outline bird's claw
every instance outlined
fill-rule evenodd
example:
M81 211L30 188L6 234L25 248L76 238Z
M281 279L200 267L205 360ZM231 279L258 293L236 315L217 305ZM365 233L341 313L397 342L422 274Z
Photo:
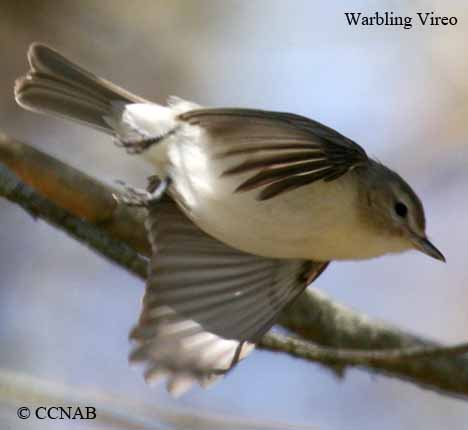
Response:
M115 181L124 189L124 192L118 194L114 192L113 197L119 204L123 204L127 206L138 207L147 207L151 204L160 200L170 184L170 179L166 178L161 181L155 189L150 192L144 189L133 187L120 180Z
M117 180L116 183L120 185L124 190L123 192L119 193L114 193L113 198L119 203L127 206L138 207L146 207L151 199L151 193L143 189L133 187L120 180Z

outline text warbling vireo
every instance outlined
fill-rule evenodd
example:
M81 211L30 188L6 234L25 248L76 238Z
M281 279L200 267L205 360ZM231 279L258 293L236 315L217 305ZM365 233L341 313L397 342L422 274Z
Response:
M160 181L147 195L133 189L133 195L147 202L149 214L146 224L153 251L141 317L131 336L137 342L130 360L145 362L148 381L168 375L168 389L176 394L184 392L195 380L204 385L230 370L254 345L274 323L282 309L299 295L326 267L330 260L359 260L415 248L439 260L445 259L426 237L424 211L420 200L408 184L395 172L368 157L363 149L351 140L322 124L298 115L249 109L223 108L207 109L179 98L170 98L167 106L149 102L91 74L44 45L33 44L29 51L30 72L15 84L16 101L26 109L53 114L80 122L113 135L130 153L138 153L151 162Z

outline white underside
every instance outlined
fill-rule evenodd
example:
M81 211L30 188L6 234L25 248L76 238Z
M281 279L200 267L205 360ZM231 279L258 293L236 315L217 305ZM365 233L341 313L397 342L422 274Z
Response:
M354 173L350 172L331 182L320 181L283 194L266 201L256 201L257 190L235 194L234 189L248 176L221 176L222 172L234 164L238 164L243 158L215 159L216 142L211 141L202 128L179 122L176 118L179 113L198 108L196 104L172 98L168 107L152 104L138 104L128 105L123 115L120 130L132 133L137 129L140 134L150 136L163 135L177 127L176 132L145 152L144 157L152 163L160 177L169 176L172 180L173 193L188 216L203 230L214 237L236 248L251 253L270 257L311 259L317 261L370 258L390 252L400 252L408 245L397 238L382 237L375 234L374 230L361 223L358 207L358 184Z

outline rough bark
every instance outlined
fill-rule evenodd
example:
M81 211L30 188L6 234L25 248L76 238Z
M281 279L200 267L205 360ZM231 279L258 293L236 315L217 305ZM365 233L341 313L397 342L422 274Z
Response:
M371 371L384 373L450 395L464 397L468 395L468 358L460 356L468 350L467 344L444 348L428 340L376 321L332 301L316 289L310 288L295 303L284 312L280 324L301 338L280 335L273 332L268 333L263 340L260 347L274 351L278 351L329 366L340 372L350 366L361 366ZM27 145L0 134L0 195L20 206L35 217L40 218L62 230L106 258L141 278L145 278L147 261L150 251L143 223L145 210L117 205L112 195L116 191L72 167Z

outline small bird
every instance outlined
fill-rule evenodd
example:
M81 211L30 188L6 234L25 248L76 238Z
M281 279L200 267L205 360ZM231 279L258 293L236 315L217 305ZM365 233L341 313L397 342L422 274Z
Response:
M146 363L145 378L150 382L167 376L167 389L175 395L185 392L195 381L205 386L224 375L248 354L275 322L281 312L334 260L359 260L415 249L444 262L444 256L426 237L424 209L418 196L398 174L368 156L361 146L329 127L305 117L288 113L236 108L205 108L176 97L169 97L166 107L130 93L80 67L45 45L33 43L28 52L30 72L15 83L15 100L24 108L73 120L110 134L129 153L141 155L154 166L155 176L147 190L128 189L121 201L147 206L148 212L146 224L152 253L140 320L130 335L136 343L129 360Z

